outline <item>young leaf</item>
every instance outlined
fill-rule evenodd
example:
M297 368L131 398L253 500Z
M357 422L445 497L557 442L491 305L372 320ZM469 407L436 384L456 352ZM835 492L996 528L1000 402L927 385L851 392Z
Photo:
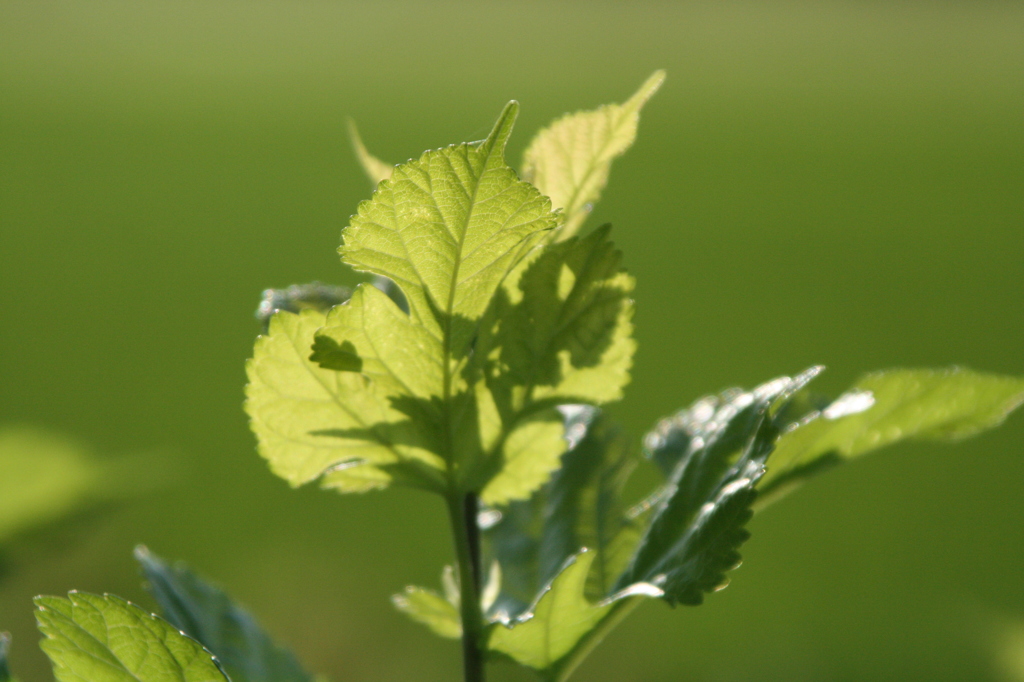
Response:
M348 130L351 143L361 166L375 188L381 182L390 178L394 170L394 165L388 164L369 153L360 136L354 120L348 118Z
M67 599L55 597L36 597L36 616L40 631L46 636L41 646L52 662L57 682L230 682L214 657L197 642L179 631L165 621L116 596L71 592Z
M558 239L566 239L576 234L607 182L612 161L626 151L635 141L641 107L660 87L665 75L663 71L656 71L629 100L622 104L609 104L594 110L565 115L538 133L525 151L522 172L523 178L551 198L553 207L563 209L565 222L558 235Z
M8 664L8 656L10 641L10 637L8 633L0 632L0 682L12 682Z
M134 555L141 565L148 589L161 607L163 617L174 626L198 641L216 656L233 682L311 682L313 678L303 671L292 652L275 644L248 612L237 605L220 589L206 582L182 564L169 565L140 545Z
M607 230L526 255L558 221L545 196L517 178L502 157L517 109L510 103L485 141L425 153L419 160L400 166L359 210L343 233L342 261L395 283L406 297L408 313L374 288L361 285L346 304L333 308L316 334L308 362L301 351L316 320L308 314L298 320L284 316L258 344L250 369L249 408L263 453L277 472L297 484L322 476L325 484L349 491L384 486L392 479L434 491L478 492L486 503L499 504L526 497L547 479L564 449L561 419L554 407L563 402L605 402L619 398L632 360L630 278L621 271L621 255L607 240Z
M414 586L408 586L402 594L393 595L392 600L394 606L407 615L413 620L426 626L437 635L446 638L457 639L462 636L462 630L459 613L456 606L447 599L434 591Z
M996 426L1024 401L1024 378L979 373L956 367L943 370L918 370L900 369L871 373L861 378L845 393L826 407L802 417L797 428L787 431L781 438L765 475L758 485L761 494L756 507L762 508L811 477L845 461L905 439L959 440Z

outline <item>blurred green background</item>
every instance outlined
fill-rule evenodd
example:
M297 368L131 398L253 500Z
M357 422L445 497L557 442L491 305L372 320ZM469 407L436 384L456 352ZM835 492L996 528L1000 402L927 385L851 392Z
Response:
M437 639L390 608L387 597L408 583L434 585L450 550L441 501L404 490L347 498L310 488L291 492L257 457L241 406L245 363L259 327L252 315L262 288L312 280L353 283L334 253L347 217L370 191L345 138L344 117L354 116L370 149L391 162L484 134L508 98L524 104L509 158L516 160L535 129L562 112L625 99L656 67L668 70L668 82L643 113L637 145L614 167L610 186L590 225L610 220L637 285L639 353L627 400L613 410L635 434L703 393L827 363L820 387L839 391L865 369L961 364L988 371L1024 375L1024 6L1018 2L530 3L88 1L0 1L0 422L44 425L111 454L160 449L175 453L175 475L154 493L7 546L0 569L0 628L14 633L13 666L25 682L50 678L32 622L30 596L76 589L114 592L149 606L130 553L135 542L188 562L232 591L312 669L339 681L459 679L459 646ZM1024 666L999 643L1024 643L1024 416L1016 413L1004 428L958 446L903 446L830 474L757 518L732 586L697 609L648 604L617 630L577 674L582 680L1021 680ZM495 667L494 680L529 679L511 668Z

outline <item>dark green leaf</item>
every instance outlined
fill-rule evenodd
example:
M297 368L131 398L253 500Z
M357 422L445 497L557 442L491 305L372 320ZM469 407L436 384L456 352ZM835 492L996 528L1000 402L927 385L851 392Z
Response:
M696 402L691 408L661 423L645 443L655 459L667 460L666 452L679 457L669 481L656 505L648 527L627 570L619 577L615 589L623 590L642 582L664 590L664 599L671 604L701 604L704 593L723 587L726 573L739 563L738 547L750 536L744 527L752 514L751 505L756 495L755 486L764 472L764 463L772 451L781 428L775 417L789 397L821 371L816 367L795 378L782 377L748 392L735 389Z
M311 682L312 677L304 672L291 652L275 644L248 612L237 605L221 590L202 579L182 564L170 565L140 546L135 553L148 583L147 587L160 606L165 619L186 634L200 642L217 657L234 682Z
M11 677L8 665L8 657L10 641L10 635L7 633L0 632L0 682L11 682Z

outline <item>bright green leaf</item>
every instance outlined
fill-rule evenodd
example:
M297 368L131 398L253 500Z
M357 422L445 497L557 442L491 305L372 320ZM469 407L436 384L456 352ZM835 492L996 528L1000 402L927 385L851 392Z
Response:
M565 115L538 133L525 152L522 171L523 178L551 198L553 207L563 209L565 223L558 236L562 240L576 234L607 183L612 161L623 154L635 141L640 110L649 98L657 91L664 79L664 72L658 71L653 74L629 100L622 104L609 104L594 110Z
M214 657L196 641L180 632L167 622L118 597L73 592L66 598L36 597L36 616L40 631L46 636L41 646L52 662L57 682L228 682L228 678L221 670Z
M415 460L418 452L401 444L387 441L385 433L372 441L361 433L398 418L375 386L358 373L325 370L309 359L315 332L327 322L325 314L307 309L298 315L281 312L272 317L269 334L257 340L253 358L247 364L248 381L246 406L253 429L258 436L260 453L269 461L274 472L295 486L323 477L323 484L347 492L356 492L386 486L394 477L408 474L407 483L433 489L441 483L429 478L430 465ZM341 434L346 430L359 435L347 437Z
M594 606L585 596L586 582L595 556L594 552L584 551L571 558L525 613L508 625L496 624L491 626L488 644L489 649L509 656L518 662L539 671L546 671L553 668L572 651L579 641L599 623L612 609L612 604Z
M350 140L359 162L367 176L375 187L382 181L390 178L394 170L395 166L382 161L370 153L366 148L361 138L354 120L348 119L348 129Z
M757 507L761 508L814 475L845 461L905 439L961 439L998 425L1024 401L1024 378L978 373L960 368L921 370L899 369L872 373L861 378L851 389L827 406L804 417L800 426L782 436L759 488L761 494Z
M399 610L406 614L413 620L427 626L431 631L442 637L456 639L462 636L460 616L456 607L447 599L434 591L414 586L409 586L400 594L393 595L392 602Z
M486 503L499 504L526 497L547 479L565 448L557 405L566 402L602 403L619 398L633 358L631 280L621 269L621 255L607 240L607 228L587 238L531 251L558 220L545 196L519 179L503 160L503 151L518 107L509 104L486 141L433 151L398 168L361 207L343 233L342 259L345 263L396 283L408 304L408 312L375 288L364 285L323 319L278 315L250 364L249 410L264 454L277 472L296 485L323 476L324 483L347 491L379 487L395 480L444 493L453 481L459 490L479 492ZM309 334L319 322L309 358L304 355Z
M236 604L220 589L206 582L182 564L170 565L151 553L144 547L138 547L135 553L147 582L148 589L161 607L163 617L175 627L199 642L215 655L233 682L311 682L313 678L303 671L292 652L275 644L248 612Z

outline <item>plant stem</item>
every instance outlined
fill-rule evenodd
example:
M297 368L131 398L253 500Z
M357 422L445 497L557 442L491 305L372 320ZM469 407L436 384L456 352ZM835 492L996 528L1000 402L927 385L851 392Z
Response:
M484 660L481 648L484 622L481 607L481 581L479 529L477 519L479 505L477 495L470 493L463 496L452 494L448 496L448 506L453 532L457 559L460 590L460 612L462 627L464 674L465 682L484 682Z

